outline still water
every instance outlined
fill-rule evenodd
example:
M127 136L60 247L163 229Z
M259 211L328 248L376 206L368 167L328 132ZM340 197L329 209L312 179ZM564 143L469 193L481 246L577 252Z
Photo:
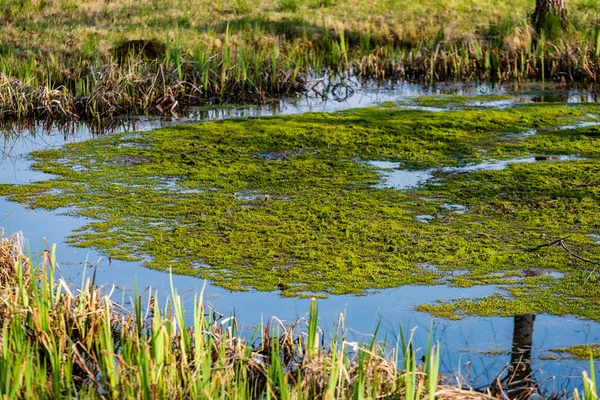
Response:
M441 370L450 377L459 374L462 380L474 387L485 387L493 382L515 358L521 348L531 346L531 374L545 393L557 392L579 386L581 371L590 368L587 362L566 359L550 360L555 354L550 349L576 344L600 343L600 324L575 318L545 315L504 318L486 318L470 317L459 321L433 320L429 315L413 311L415 305L438 300L446 301L456 298L488 296L500 290L493 286L478 286L466 289L443 286L406 286L388 290L374 291L364 296L330 296L319 301L321 328L331 331L341 312L345 314L345 323L351 339L368 340L368 335L380 321L382 330L393 343L400 327L406 332L416 327L415 339L418 346L424 346L431 328L435 339L440 342L442 353ZM76 286L96 268L96 282L110 290L114 285L116 297L128 299L133 293L133 289L158 291L163 302L171 292L171 282L190 310L205 283L196 278L184 276L170 276L166 273L147 269L138 263L107 260L94 250L70 247L66 242L67 236L84 224L85 219L62 215L61 211L31 210L0 197L0 224L8 235L21 230L28 241L29 250L34 257L55 242L60 273ZM454 84L426 88L418 85L402 84L388 89L364 88L354 91L350 97L331 100L319 98L305 98L262 106L245 107L199 108L176 120L145 118L125 119L108 133L149 130L168 125L229 118L253 117L339 110L376 105L385 102L398 102L400 108L413 109L417 107L435 112L442 109L411 104L412 99L421 96L449 93L462 95L511 94L513 99L476 103L483 107L509 107L515 103L542 101L586 102L597 100L592 92L551 88L547 90L534 85L522 87ZM204 301L223 314L234 314L241 329L249 334L262 321L273 315L290 323L308 312L310 299L282 298L278 293L254 292L231 292L207 283L203 293ZM50 179L50 175L31 170L28 155L31 151L62 146L69 142L93 139L94 135L87 126L75 124L67 131L54 127L40 127L5 139L0 164L0 183L21 184L32 181ZM420 184L432 178L434 171L402 171L395 163L373 163L387 179L382 186L402 189ZM507 162L493 163L464 166L459 172L503 168ZM534 159L519 159L514 162L532 162ZM454 209L461 205L447 205Z

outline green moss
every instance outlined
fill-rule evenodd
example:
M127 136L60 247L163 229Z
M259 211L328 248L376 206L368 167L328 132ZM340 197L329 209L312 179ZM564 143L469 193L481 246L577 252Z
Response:
M492 356L498 356L509 355L511 351L499 349L491 349L489 350L485 350L480 352L480 354Z
M478 95L473 96L451 95L434 95L417 97L413 99L418 105L426 107L460 107L484 105L487 103L505 100L510 101L516 101L515 96L507 95L496 94L496 95Z
M466 315L505 315L529 312L546 312L600 319L600 292L586 270L594 267L575 260L558 246L537 247L567 235L566 244L581 257L600 260L600 249L588 235L599 231L598 148L593 127L573 130L551 130L556 127L587 119L595 106L523 105L500 111L476 108L436 113L397 109L388 105L336 113L222 121L166 128L144 133L119 134L31 154L37 169L57 175L51 180L22 186L0 185L0 194L33 207L56 208L69 207L66 212L91 219L69 238L74 245L96 248L118 259L144 260L148 267L211 279L213 283L234 290L278 290L286 296L362 293L370 289L449 283L456 286L497 285L504 291L502 295L442 304L421 305L418 309L451 319ZM434 169L435 180L423 187L403 191L378 188L384 177L364 160L398 160L403 168L422 169L465 165L491 158L522 157L533 154L579 154L585 159L511 164L504 170L457 173ZM540 135L515 138L506 135L536 128ZM425 214L438 217L426 223L419 222L415 216ZM444 203L457 203L468 208L462 213ZM561 272L562 277L549 276L548 271Z
M589 360L590 356L596 359L600 359L600 344L584 344L582 345L576 345L563 348L559 348L551 349L552 352L563 354L567 354L569 358L574 358L584 360Z

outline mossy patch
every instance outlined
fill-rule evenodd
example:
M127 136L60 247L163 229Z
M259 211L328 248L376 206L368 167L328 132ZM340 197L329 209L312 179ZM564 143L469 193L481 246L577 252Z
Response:
M589 360L591 357L595 359L600 359L600 344L584 344L580 345L576 345L563 348L556 348L549 350L555 353L563 354L567 355L567 358L572 358L584 360Z
M422 310L446 317L542 312L573 314L600 320L600 295L591 266L577 260L558 246L540 246L563 236L570 249L585 259L600 259L600 248L588 234L599 233L600 162L595 127L559 131L551 128L589 119L596 106L541 105L519 105L505 110L473 108L436 113L395 108L391 106L365 108L336 113L222 121L166 128L144 133L120 134L33 153L34 168L57 175L54 179L21 186L1 185L0 194L33 207L52 209L69 206L69 212L90 220L69 238L74 245L98 249L119 259L144 260L148 267L208 278L214 283L233 290L279 290L285 296L355 293L410 284L425 285L445 283L460 286L491 284L506 289L506 296L421 306ZM367 160L396 160L403 169L429 169L434 179L424 186L401 191L377 186L385 178ZM463 172L442 167L471 165L492 158L506 159L534 155L578 154L580 159L509 164L504 170ZM515 140L506 135L535 128L541 133ZM432 215L424 224L417 215ZM561 272L560 278L543 271ZM541 269L541 274L525 273Z
M485 106L490 106L504 104L516 103L518 99L513 96L504 94L486 95L478 95L468 96L445 94L443 95L438 95L420 96L413 99L417 105L425 107L450 107Z

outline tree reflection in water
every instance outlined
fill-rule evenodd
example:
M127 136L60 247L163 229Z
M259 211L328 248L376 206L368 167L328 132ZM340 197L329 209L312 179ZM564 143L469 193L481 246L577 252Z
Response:
M539 390L538 386L532 374L531 362L533 339L533 331L535 315L531 314L519 315L514 317L514 327L512 344L510 365L502 372L491 386L492 394L499 395L504 398L517 399L527 399L539 394Z

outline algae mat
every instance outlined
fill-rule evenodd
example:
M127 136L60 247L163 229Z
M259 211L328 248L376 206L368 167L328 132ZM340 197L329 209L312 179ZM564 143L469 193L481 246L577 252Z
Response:
M87 224L69 238L77 246L97 248L112 258L143 261L148 267L197 276L232 290L280 290L283 295L298 296L355 293L410 284L495 285L505 290L498 296L418 306L420 310L451 318L467 315L506 315L548 312L600 319L600 296L595 269L600 253L594 234L600 233L600 157L597 105L517 105L501 110L467 106L442 112L402 109L402 105L390 104L329 114L233 120L172 127L142 133L113 135L31 154L35 169L54 174L52 179L19 186L1 185L0 194L33 208L43 207L87 218ZM397 189L385 183L391 172L379 169L374 161L396 161L403 173L418 173L426 177L420 186ZM495 163L490 160L512 160L516 162ZM435 99L436 105L453 99Z

